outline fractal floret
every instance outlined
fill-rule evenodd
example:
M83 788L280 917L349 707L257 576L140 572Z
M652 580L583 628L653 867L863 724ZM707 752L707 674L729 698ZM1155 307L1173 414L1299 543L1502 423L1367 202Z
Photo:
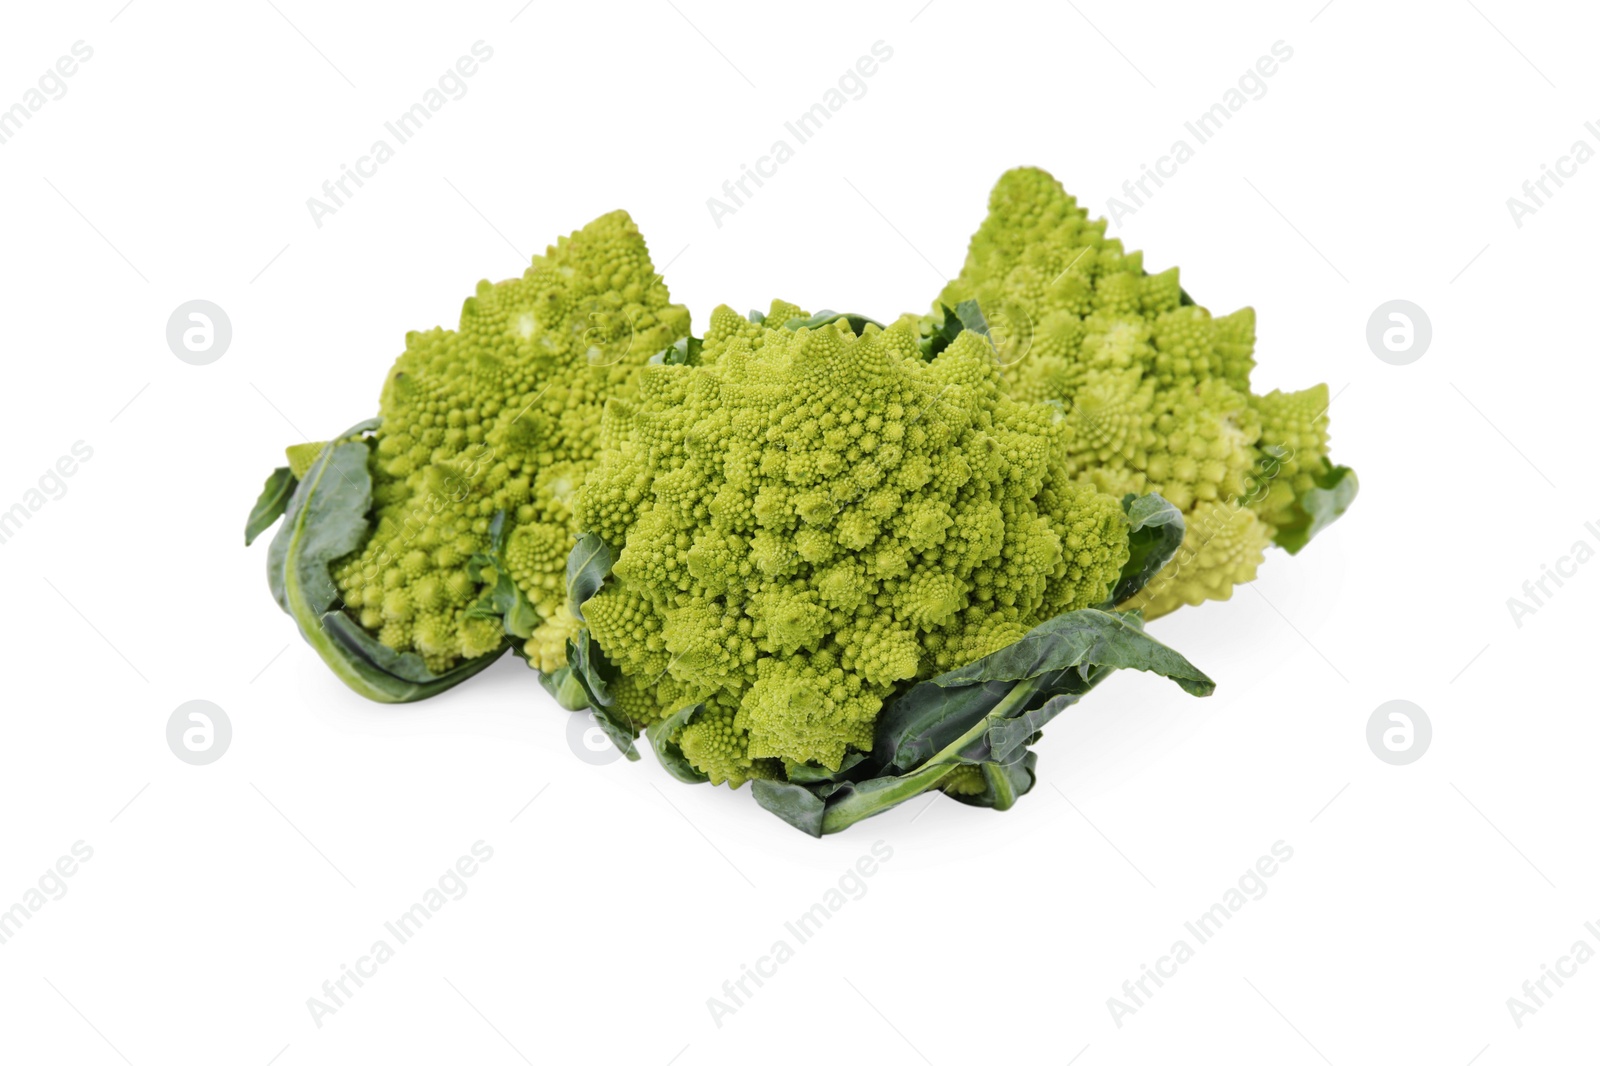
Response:
M1183 549L1132 603L1150 617L1209 599L1228 599L1235 584L1252 581L1269 542L1295 550L1347 506L1356 489L1353 474L1328 462L1327 386L1257 397L1248 390L1255 340L1255 313L1249 308L1216 318L1180 289L1177 268L1147 275L1139 252L1128 252L1044 170L1021 168L1003 174L991 195L988 215L972 239L962 273L944 288L936 312L975 300L1000 350L1005 389L1017 399L1060 403L1067 422L1059 459L1071 476L1114 494L1156 492L1175 504L1188 518Z
M507 573L532 607L531 632L518 633L531 664L546 671L564 662L566 640L578 625L566 607L563 574L574 533L574 497L597 456L601 410L608 397L632 395L638 370L652 354L687 335L689 318L655 274L643 240L627 212L617 211L597 219L540 255L521 278L494 284L484 280L462 307L458 329L411 332L381 391L381 421L370 461L374 526L362 548L333 565L332 575L345 606L387 649L416 653L435 673L503 646L509 625L493 611L474 609L501 572ZM504 545L492 543L495 515L504 514Z
M808 766L837 771L849 753L870 750L879 707L898 686L950 670L1012 644L1046 618L1103 602L1128 557L1128 527L1120 503L1064 466L1066 424L1057 409L1006 397L991 344L977 333L963 332L931 362L922 359L915 323L866 324L858 337L844 317L812 327L782 328L805 312L779 301L753 322L722 306L713 315L696 365L649 365L640 377L638 400L612 399L601 428L606 451L578 494L576 523L617 551L610 579L580 607L591 637L620 675L611 694L635 729L697 704L671 738L694 768L719 783L778 777Z

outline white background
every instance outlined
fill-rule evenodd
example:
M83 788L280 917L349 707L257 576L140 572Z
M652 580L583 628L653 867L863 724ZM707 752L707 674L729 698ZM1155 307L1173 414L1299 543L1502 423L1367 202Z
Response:
M1505 1003L1600 921L1592 659L1600 562L1586 565L1518 628L1505 602L1600 522L1594 482L1594 257L1600 162L1589 163L1519 228L1505 202L1600 120L1592 48L1599 23L1578 5L1350 0L1215 5L812 3L785 8L680 0L598 6L515 0L424 6L104 0L12 9L0 39L0 106L10 106L79 39L94 56L0 151L5 329L0 510L16 502L80 439L94 455L0 552L5 659L0 908L15 902L79 839L94 855L0 952L0 1060L19 1063L668 1062L931 1062L1567 1063L1593 1056L1600 963L1586 965L1518 1028ZM1330 383L1335 456L1362 476L1355 509L1296 559L1274 550L1255 586L1151 627L1219 681L1206 702L1141 675L1115 677L1041 742L1039 787L1008 814L919 801L819 843L787 828L742 794L676 784L651 761L594 766L574 756L562 713L515 659L435 701L399 709L368 704L341 688L267 597L263 544L242 548L242 519L283 446L366 418L406 331L451 324L478 279L512 276L554 238L617 206L629 208L699 330L716 304L763 308L772 297L886 317L924 308L960 263L996 176L1022 162L1046 166L1097 213L1281 39L1294 57L1157 195L1113 231L1219 314L1249 303L1259 311L1257 390ZM495 54L425 129L319 229L305 204L481 38ZM881 39L894 55L810 143L719 229L704 204ZM320 1029L305 1005L480 839L494 859ZM1280 839L1294 855L1221 933L1118 1028L1106 1005ZM894 851L866 888L719 1028L706 1006L879 839ZM185 766L165 746L166 719L188 699L214 700L232 717L233 747L213 766ZM1372 309L1400 297L1432 317L1433 346L1408 367L1380 363L1364 341ZM1426 709L1435 740L1416 764L1387 766L1367 750L1367 717L1397 697ZM201 297L226 309L235 337L214 365L182 364L164 341L172 309Z

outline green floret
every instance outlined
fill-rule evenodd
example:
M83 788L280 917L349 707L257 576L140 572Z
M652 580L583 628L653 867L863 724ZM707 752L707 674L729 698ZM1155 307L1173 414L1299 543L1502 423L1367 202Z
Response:
M325 446L326 442L308 442L289 446L285 450L289 463L289 468L293 478L297 481L305 478L310 468L315 462Z
M361 549L334 565L333 576L347 609L389 649L417 652L434 672L499 648L506 637L501 621L474 609L492 578L473 567L473 558L489 550L492 517L504 511L510 524L503 564L538 616L524 649L532 665L547 672L564 663L566 638L579 626L565 606L564 566L576 529L573 507L579 487L598 455L600 413L607 398L632 396L637 372L650 356L688 334L689 317L655 274L644 242L627 212L617 211L597 219L538 256L521 278L493 284L483 280L463 305L458 328L411 333L380 394L381 423L371 463L374 513L373 532Z
M1012 643L1043 619L1104 601L1128 557L1128 524L1116 499L1070 479L1058 456L1068 425L1052 407L1016 402L1003 394L994 349L979 334L963 333L930 363L920 357L915 322L866 326L859 338L842 319L812 328L778 328L805 313L778 301L762 324L722 307L713 313L698 364L647 366L635 400L612 400L601 431L608 448L577 496L577 523L618 551L609 582L581 608L593 639L617 671L616 706L638 727L698 703L703 706L671 738L691 765L718 783L777 776L783 767L809 763L837 771L850 751L869 751L882 702L906 683L950 670Z
M971 796L981 794L985 787L985 774L979 766L971 765L962 765L953 768L938 786L945 792L957 796Z
M1294 550L1340 511L1354 494L1354 479L1327 461L1327 388L1259 397L1249 394L1256 320L1249 307L1219 319L1191 301L1179 286L1177 269L1148 276L1139 252L1128 252L1048 174L1036 168L1018 168L1003 175L990 196L989 214L971 240L963 270L941 293L935 311L975 300L999 348L1006 392L1018 399L1059 403L1068 423L1056 456L1068 476L1112 494L1159 492L1188 518L1184 548L1133 604L1152 616L1207 599L1228 599L1235 584L1251 581L1273 539ZM1343 479L1338 503L1308 515L1307 495ZM931 317L923 325L930 334L940 325Z

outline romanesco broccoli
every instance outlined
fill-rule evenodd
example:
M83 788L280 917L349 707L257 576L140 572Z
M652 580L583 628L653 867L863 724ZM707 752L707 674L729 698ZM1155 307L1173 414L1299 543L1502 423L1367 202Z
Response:
M600 413L607 398L632 395L638 370L650 356L688 334L689 316L655 274L644 241L626 211L615 211L597 219L539 255L521 278L493 284L483 280L463 305L458 328L411 332L381 391L381 425L371 463L374 523L365 545L333 567L333 577L347 609L389 649L417 652L435 673L501 647L506 635L501 618L473 608L485 591L485 580L471 562L489 549L492 516L505 511L510 527L502 564L530 602L539 621L523 647L532 666L548 671L562 665L567 637L579 626L565 606L564 566L574 536L573 502L598 450Z
M814 328L767 328L721 306L713 313L697 365L651 365L642 372L637 400L612 399L602 425L603 457L578 494L577 524L619 550L609 583L580 607L591 635L622 677L610 689L616 708L638 728L698 702L702 708L672 737L690 763L717 783L776 777L807 763L837 771L848 752L870 750L879 707L897 686L965 664L1015 642L1043 619L1103 601L1128 557L1128 527L1118 500L1068 476L1059 411L1003 396L993 349L978 333L963 333L931 363L921 360L914 321L853 333L842 319ZM765 321L780 324L806 313L776 301Z
M1327 458L1327 389L1322 384L1297 393L1249 394L1256 316L1249 308L1216 318L1180 290L1177 268L1147 276L1140 252L1126 252L1046 171L1021 167L1003 174L990 196L989 214L971 240L963 270L946 287L934 309L976 299L1000 350L1006 389L1016 399L1061 402L1068 427L1058 454L1069 475L1113 494L1157 492L1181 509L1187 518L1185 542L1177 557L1130 604L1153 616L1208 599L1228 599L1235 584L1251 581L1270 541L1295 549L1330 516L1314 522L1301 503L1335 474ZM1341 510L1355 490L1352 476L1343 487Z

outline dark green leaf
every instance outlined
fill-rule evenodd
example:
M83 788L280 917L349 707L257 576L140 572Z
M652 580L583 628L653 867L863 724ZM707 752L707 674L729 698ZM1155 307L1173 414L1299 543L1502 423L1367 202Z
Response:
M1059 695L1078 698L1114 668L1141 669L1170 678L1192 695L1209 695L1215 684L1182 656L1145 634L1135 620L1100 610L1088 609L1064 613L1039 625L1015 643L962 667L916 685L885 706L878 719L873 754L879 762L905 769L918 766L1015 697L1016 682L1036 683L1027 699L1004 709L1006 717L1017 717Z
M753 797L759 805L801 831L820 839L824 832L824 818L827 806L824 798L801 785L782 781L760 779L752 783Z
M574 677L589 695L590 705L596 708L607 707L613 703L609 679L613 672L597 645L593 644L589 629L583 626L567 643L568 662Z
M959 302L954 312L955 317L963 329L970 330L988 338L989 332L989 327L976 299L970 299Z
M1137 496L1130 493L1124 496L1122 505L1130 523L1129 534L1130 555L1110 596L1101 606L1107 609L1136 595L1175 555L1182 543L1185 527L1182 513L1172 504L1157 494Z
M1036 741L1043 727L1063 711L1075 704L1090 690L1114 670L1110 668L1096 667L1087 678L1079 677L1070 682L1058 685L1056 693L1043 702L1014 717L992 721L983 736L962 752L973 758L989 758L1008 764L1020 758L1027 747Z
M1334 466L1324 461L1324 469L1314 477L1314 486L1306 491L1296 502L1294 521L1279 528L1274 537L1275 542L1292 554L1298 553L1318 533L1343 515L1357 496L1359 489L1358 479L1353 469L1343 466Z
M876 762L904 771L917 765L956 740L987 715L1009 695L1015 686L1013 682L994 681L945 689L927 682L919 683L886 704L877 721L872 752Z
M285 520L276 533L273 548L281 548L285 582L295 584L308 609L318 618L337 600L337 591L327 569L331 563L362 546L368 534L372 487L368 468L369 446L363 438L380 423L378 419L365 420L327 443L291 496ZM304 631L308 621L297 617ZM313 622L310 627L320 630L320 624Z
M489 533L490 543L487 551L475 554L468 561L468 575L486 586L481 598L465 611L468 617L500 619L506 635L526 641L540 621L537 612L523 591L512 578L504 555L509 534L506 511L496 511L491 521Z
M709 776L692 766L676 742L675 737L681 730L704 705L697 703L680 709L662 720L647 727L646 732L649 741L663 767L675 778L689 784L709 782Z
M639 730L638 726L620 712L611 708L600 706L591 706L587 712L592 714L596 723L613 743L626 757L629 761L637 761L640 757L634 742Z
M569 608L578 620L583 620L582 605L597 593L610 573L614 560L613 552L597 534L586 532L579 537L567 560L566 576Z
M571 711L586 710L590 708L592 701L587 691L575 675L570 666L562 666L552 673L537 672L537 676L540 683L562 708Z
M747 315L747 320L754 324L761 325L765 323L766 317L765 313L758 310L751 310Z
M289 467L278 467L268 476L247 520L245 531L245 543L247 547L263 532L273 524L284 512L297 484Z

